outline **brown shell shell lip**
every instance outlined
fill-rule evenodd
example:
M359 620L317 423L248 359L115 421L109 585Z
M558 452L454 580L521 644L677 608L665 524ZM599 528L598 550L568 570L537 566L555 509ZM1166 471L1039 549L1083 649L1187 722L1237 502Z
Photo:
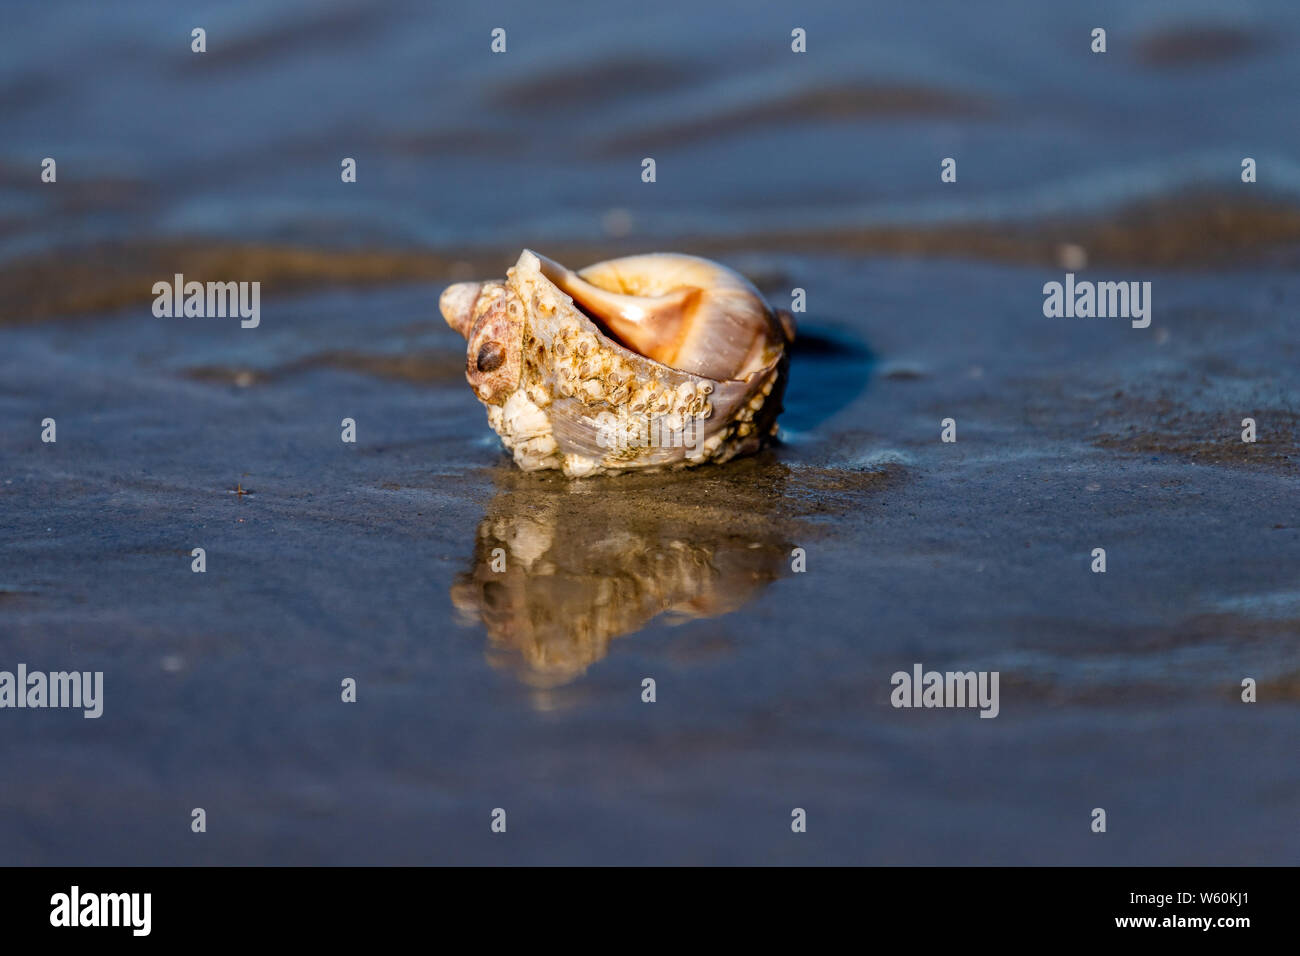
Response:
M548 290L597 325L605 338L652 362L715 381L745 379L785 349L790 335L778 316L748 279L724 265L695 256L671 253L626 256L597 263L576 271L526 249L516 267L522 266L532 282L542 282Z
M750 384L755 378L770 373L780 362L783 355L779 355L771 361L751 371L743 378L727 378L715 379L669 365L647 356L639 352L607 333L600 323L594 320L576 303L557 288L557 293L570 300L579 318L587 323L583 330L595 334L602 344L625 357L650 366L652 370L661 370L669 376L680 376L702 382L721 383Z

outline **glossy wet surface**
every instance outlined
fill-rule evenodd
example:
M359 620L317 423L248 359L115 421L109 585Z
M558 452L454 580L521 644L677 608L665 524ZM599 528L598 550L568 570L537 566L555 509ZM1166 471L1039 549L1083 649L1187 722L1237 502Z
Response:
M1105 63L1083 53L1088 23L1064 12L860 15L809 9L810 55L789 55L785 17L671 7L625 20L512 11L508 55L492 58L479 22L420 23L413 4L276 14L232 6L233 49L192 61L186 23L139 12L66 22L16 10L0 86L9 125L0 218L0 668L103 670L105 715L0 709L0 863L368 862L1294 863L1300 848L1297 404L1295 129L1288 116L1300 19L1284 4L1189 23L1118 3L1096 14L1113 27ZM796 286L809 291L778 449L718 469L573 482L515 471L463 381L463 344L435 313L446 280L502 274L523 245L561 249L577 266L606 245L695 249L742 269L780 306ZM1088 278L1153 282L1153 322L1044 318L1042 289L1076 254ZM261 324L152 317L148 286L182 269L192 278L265 279ZM1000 712L892 709L890 676L919 662L928 669L1000 671ZM101 57L112 83L50 73L49 52L68 44ZM31 183L29 154L60 156L58 187ZM1253 194L1236 173L1248 147L1267 171ZM960 156L959 184L940 189L937 156ZM361 155L356 187L337 183L341 155ZM639 182L641 156L659 156L659 182ZM488 832L492 807L508 809L507 837ZM808 833L790 834L790 808L808 809ZM1259 704L1238 701L1246 676L1259 681ZM342 678L358 680L358 703L339 702ZM1109 833L1088 831L1096 806L1108 809ZM190 809L202 806L209 833L190 833ZM207 573L190 573L191 548L206 548ZM40 443L44 417L58 420L57 444ZM1245 416L1257 419L1259 442L1239 441ZM1097 546L1107 548L1107 574L1088 571ZM357 421L357 444L339 441L345 417ZM957 443L938 441L946 417L957 420ZM643 678L656 679L657 703L641 703Z

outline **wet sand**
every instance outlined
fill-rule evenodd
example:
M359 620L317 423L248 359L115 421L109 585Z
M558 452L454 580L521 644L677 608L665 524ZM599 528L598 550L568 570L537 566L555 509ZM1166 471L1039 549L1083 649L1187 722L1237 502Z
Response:
M0 666L104 671L105 713L0 711L0 864L384 863L1293 864L1300 854L1296 744L1300 721L1300 433L1296 182L1278 160L1257 193L1234 181L1243 139L1300 149L1276 121L1291 72L1289 8L1267 6L1258 24L1169 24L1114 4L1110 73L1069 51L1074 22L1062 12L1015 20L1000 50L970 49L971 12L935 21L900 12L849 42L813 32L827 54L795 65L758 56L777 24L756 13L721 51L686 6L631 25L676 57L645 55L623 85L582 62L577 49L615 49L620 34L594 17L577 40L516 10L518 58L486 64L439 32L406 44L413 14L399 3L365 16L344 5L288 32L275 18L227 24L240 41L197 69L146 31L130 64L114 60L115 94L134 106L96 121L97 91L65 78L46 95L68 106L60 132L20 104L46 67L17 53L0 78L0 102L14 102L14 144L64 136L68 152L102 156L95 187L64 163L56 196L6 175L0 187ZM502 274L525 244L573 261L658 247L710 254L749 274L777 305L808 289L778 448L698 473L570 481L515 470L463 380L464 345L435 312L446 281ZM1000 671L1000 715L890 707L891 674L919 662L928 669ZM261 322L152 317L149 286L173 275L265 282ZM1152 326L1116 319L1045 319L1042 286L1071 270L1084 278L1152 282ZM132 144L185 108L242 102L240 142ZM654 198L636 190L637 126L679 135ZM357 80L355 99L280 48L292 36ZM362 198L343 202L330 179L363 140ZM961 194L934 200L939 155L962 155ZM436 54L445 66L440 110L415 110ZM754 111L766 89L787 91L813 115ZM554 123L571 106L592 116L577 141ZM39 53L46 26L20 17L14 31ZM388 72L365 71L366 41L385 49ZM243 86L261 80L278 91L265 111ZM508 839L488 832L492 807L509 810ZM830 82L865 57L881 74ZM790 808L808 809L808 833L790 834ZM509 556L504 576L483 570L495 547ZM190 833L190 809L207 809L208 834ZM1088 831L1095 806L1108 809L1109 833ZM890 99L842 90L940 91ZM342 678L358 680L358 703L339 702ZM1238 700L1245 676L1258 680L1258 704ZM300 126L276 125L301 92ZM1107 574L1090 573L1092 548L1107 549ZM57 419L58 443L40 442L42 418ZM1258 442L1241 443L1241 418L1257 420ZM340 442L341 419L356 419L357 444ZM191 573L191 548L206 548L207 572ZM696 135L701 116L718 120L717 138ZM940 442L940 421L952 417L958 442ZM643 678L656 679L657 702L641 702ZM514 187L543 177L545 197ZM1144 163L1172 157L1154 180Z
M8 861L162 862L347 861L1285 862L1294 852L1296 640L1300 617L1294 366L1278 369L1272 301L1300 293L1291 273L1253 273L1255 300L1214 313L1215 295L1243 287L1212 277L1160 282L1160 319L1144 332L1105 320L1050 323L1034 313L1040 274L990 265L789 258L781 264L801 282L829 292L791 377L787 444L758 458L692 474L572 482L518 473L496 447L477 404L453 373L458 342L429 318L438 285L281 299L258 331L216 321L121 317L9 328L3 362L6 652L16 660L105 671L106 717L45 713L7 747L22 772L4 791ZM893 710L889 676L913 664L1002 672L1001 716ZM512 808L509 849L473 836L485 802ZM184 826L190 803L222 819L222 838L196 849ZM1086 811L1107 805L1124 840L1089 841ZM983 323L943 336L956 286ZM783 834L787 805L808 807L815 825L797 847ZM507 547L512 570L500 583L483 573L490 546ZM1261 441L1243 451L1233 417L1252 413ZM1240 676L1258 678L1260 704L1236 702ZM215 352L245 377L198 374ZM58 418L59 443L41 445L35 421ZM360 703L338 703L341 677L358 678ZM341 418L358 420L356 448L338 441ZM939 419L957 417L958 443L939 442ZM1108 574L1089 574L1089 552L1108 550ZM808 572L790 573L790 547L806 548ZM854 311L866 302L873 334L863 342ZM189 572L193 546L207 548L208 572ZM657 679L658 703L639 702L643 677ZM413 374L405 355L445 355ZM110 819L121 842L96 837Z
M939 256L1024 264L1059 264L1067 268L1070 249L1082 249L1092 264L1177 269L1229 268L1262 263L1293 267L1300 257L1300 208L1289 208L1285 199L1249 200L1194 194L1127 207L1104 218L1007 224L881 227L683 239L682 251L716 258L772 251L926 258ZM352 287L428 279L458 280L501 273L513 263L518 250L462 248L453 253L394 249L354 251L275 245L242 245L190 241L186 243L128 243L61 250L0 265L0 293L6 304L0 324L151 305L154 276L238 275L255 276L269 295L328 285ZM560 245L552 251L566 261L587 262L637 251L630 241L609 240L598 245ZM759 273L750 278L771 293L786 276Z

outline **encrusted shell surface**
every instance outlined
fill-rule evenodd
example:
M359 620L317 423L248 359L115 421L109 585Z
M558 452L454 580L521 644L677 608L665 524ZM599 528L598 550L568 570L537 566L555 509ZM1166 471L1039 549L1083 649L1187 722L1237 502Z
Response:
M786 330L758 297L755 321L770 322L772 333L763 330L755 356L739 378L716 380L665 365L628 348L605 332L542 272L542 259L526 249L503 282L453 285L442 295L443 316L467 338L467 378L487 410L489 423L523 470L560 469L569 478L647 468L677 468L722 461L755 451L775 433L788 362ZM655 268L653 257L637 257L639 269Z

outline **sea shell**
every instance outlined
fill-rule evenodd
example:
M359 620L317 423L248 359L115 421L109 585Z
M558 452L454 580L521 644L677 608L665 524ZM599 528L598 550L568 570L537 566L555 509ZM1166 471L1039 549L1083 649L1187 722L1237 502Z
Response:
M570 478L648 468L678 468L726 460L756 451L775 434L795 326L788 315L775 313L746 279L722 265L692 256L659 253L603 261L576 272L525 249L504 281L453 284L443 292L439 306L447 322L467 339L467 380L487 409L489 422L523 470L560 469Z

